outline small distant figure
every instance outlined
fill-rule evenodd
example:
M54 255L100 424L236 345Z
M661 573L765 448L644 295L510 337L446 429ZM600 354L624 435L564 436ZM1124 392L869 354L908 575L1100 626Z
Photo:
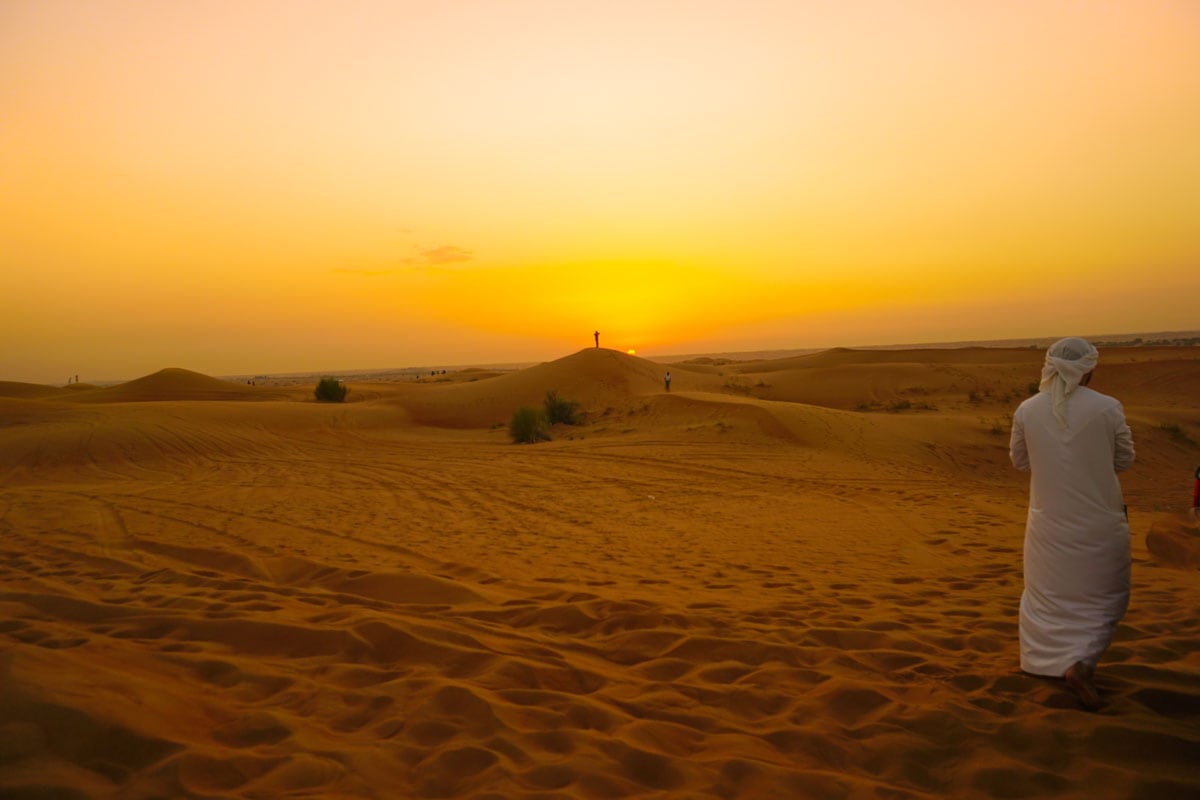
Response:
M665 390L669 393L671 389L671 374L669 370L665 374L665 379L664 377L665 385Z
M599 334L598 330L594 332L595 343L595 347L599 349Z

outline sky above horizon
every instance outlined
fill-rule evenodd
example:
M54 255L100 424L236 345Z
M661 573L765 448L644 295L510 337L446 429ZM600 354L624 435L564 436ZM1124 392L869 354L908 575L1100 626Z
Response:
M928 0L855 2L467 0L460 2L199 2L12 0L0 4L0 263L8 308L0 320L0 380L130 379L171 365L219 375L543 360L600 343L642 355L996 339L1195 329L1200 318L1200 3Z

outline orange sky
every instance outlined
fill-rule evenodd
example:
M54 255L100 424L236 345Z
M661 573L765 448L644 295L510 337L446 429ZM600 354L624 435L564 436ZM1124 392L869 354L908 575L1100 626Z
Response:
M528 2L87 2L8 0L0 5L0 263L6 304L0 319L0 380L130 379L169 365L224 374L539 360L587 347L599 327L603 344L645 355L1200 328L1200 5L1193 0L1117 2L919 0L915 2Z

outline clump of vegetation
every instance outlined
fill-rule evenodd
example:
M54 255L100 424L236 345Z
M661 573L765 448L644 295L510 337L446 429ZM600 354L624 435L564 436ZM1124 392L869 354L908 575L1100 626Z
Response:
M575 401L559 397L557 390L550 390L545 395L544 404L545 416L550 425L556 424L577 425L581 423L582 419L579 409L579 404Z
M344 402L346 396L349 390L347 386L336 379L332 377L322 377L318 383L314 392L316 399L323 402Z
M991 419L980 417L979 420L982 424L988 427L988 432L994 436L999 436L1006 435L1010 432L1012 423L1012 414L1005 414L1001 417Z
M1193 447L1198 445L1179 424L1171 423L1161 423L1158 427L1170 436L1173 441L1180 444Z
M853 406L853 410L861 412L867 412L879 410L895 413L912 410L923 411L938 411L936 404L925 401L915 403L908 399L900 398L885 405L881 402L876 400L859 402Z
M533 443L550 440L549 426L554 425L581 425L584 420L584 414L580 411L578 402L560 397L557 390L548 390L545 396L542 408L523 407L514 412L509 424L509 433L514 443Z
M514 443L533 443L550 440L546 416L542 409L527 406L516 409L509 423L509 432Z
M1040 382L1030 382L1027 386L1027 395L1032 396L1038 394L1040 390Z

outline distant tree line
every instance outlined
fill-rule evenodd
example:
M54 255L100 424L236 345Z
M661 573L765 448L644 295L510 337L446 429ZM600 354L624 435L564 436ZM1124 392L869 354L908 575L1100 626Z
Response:
M1155 339L1146 339L1139 337L1130 340L1112 341L1099 341L1095 343L1097 348L1108 347L1166 346L1195 346L1200 345L1200 335L1190 337L1182 337Z

